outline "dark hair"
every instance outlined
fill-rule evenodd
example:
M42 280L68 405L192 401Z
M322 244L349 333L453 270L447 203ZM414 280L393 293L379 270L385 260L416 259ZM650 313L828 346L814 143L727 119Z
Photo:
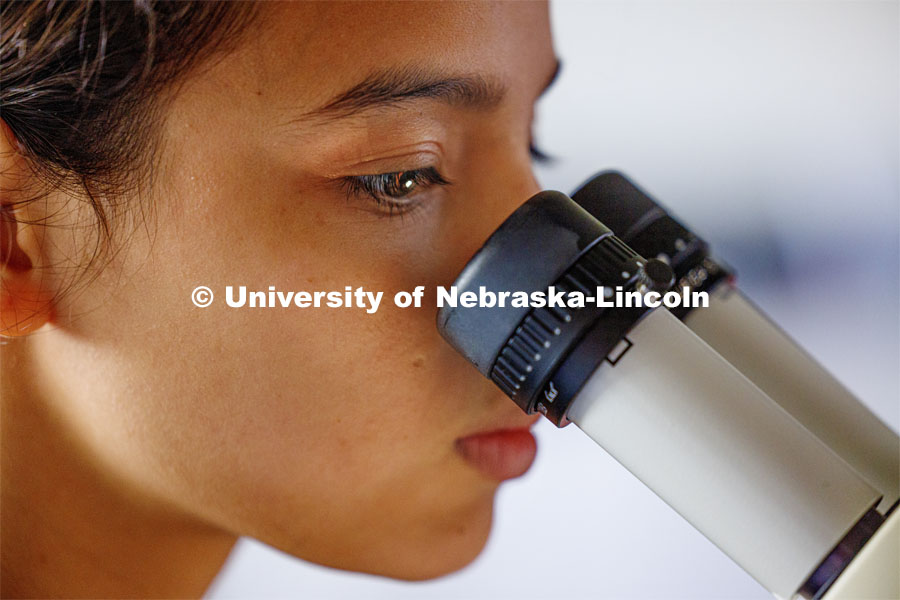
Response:
M109 240L110 219L116 207L114 198L129 187L140 185L149 174L154 148L154 130L164 90L205 59L233 43L254 13L251 4L234 2L173 2L154 0L112 1L5 1L0 9L0 115L19 143L19 150L42 180L54 187L73 186L90 201L104 240Z

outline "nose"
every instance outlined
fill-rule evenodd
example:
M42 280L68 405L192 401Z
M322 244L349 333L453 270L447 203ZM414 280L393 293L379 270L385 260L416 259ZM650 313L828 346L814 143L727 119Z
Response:
M504 165L487 169L473 177L473 187L460 202L465 203L455 207L455 217L448 227L454 238L450 246L445 265L449 272L449 283L483 244L494 230L498 228L515 209L541 190L530 161L514 156Z
M507 200L509 204L507 216L511 213L523 203L542 189L536 178L532 164L529 160L526 164L517 164L509 174L511 184L509 188L509 196Z
M518 207L541 190L530 161L524 162L516 159L506 170L497 172L496 177L498 184L498 193L496 213L493 217L491 232L495 229Z
M448 208L443 233L445 240L441 273L441 285L450 285L466 264L496 229L522 204L541 190L529 159L511 152L504 160L496 161L490 166L482 164L477 171L468 173L469 184L466 190L459 189L458 204ZM443 363L447 379L466 392L460 395L469 411L475 410L492 423L502 423L504 427L528 427L538 418L534 415L527 415L498 388L442 340L441 345L447 359Z

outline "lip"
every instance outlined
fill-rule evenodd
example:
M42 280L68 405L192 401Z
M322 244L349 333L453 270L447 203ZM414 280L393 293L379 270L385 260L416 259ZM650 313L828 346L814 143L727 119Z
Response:
M521 476L531 467L536 455L536 439L527 427L497 429L457 439L455 443L456 450L467 462L489 478L499 481L503 481Z

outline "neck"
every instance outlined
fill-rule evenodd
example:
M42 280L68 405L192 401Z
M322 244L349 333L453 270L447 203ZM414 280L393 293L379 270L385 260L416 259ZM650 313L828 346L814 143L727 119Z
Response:
M83 452L64 424L47 407L51 404L33 392L21 355L25 340L15 340L2 347L0 366L0 444L2 448L2 468L0 472L0 585L3 597L131 597L178 598L200 597L220 569L237 537L152 500L110 477Z

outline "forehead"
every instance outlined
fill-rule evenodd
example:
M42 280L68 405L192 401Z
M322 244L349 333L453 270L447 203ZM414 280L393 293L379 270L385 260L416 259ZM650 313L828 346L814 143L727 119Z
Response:
M286 103L282 108L311 107L327 103L334 95L354 85L371 73L399 67L413 67L443 73L477 73L496 78L511 87L531 80L535 71L542 72L554 61L546 2L422 2L305 2L261 3L259 17L250 33L229 62L235 67L229 75L230 84L254 89L257 95L268 95L267 102Z

